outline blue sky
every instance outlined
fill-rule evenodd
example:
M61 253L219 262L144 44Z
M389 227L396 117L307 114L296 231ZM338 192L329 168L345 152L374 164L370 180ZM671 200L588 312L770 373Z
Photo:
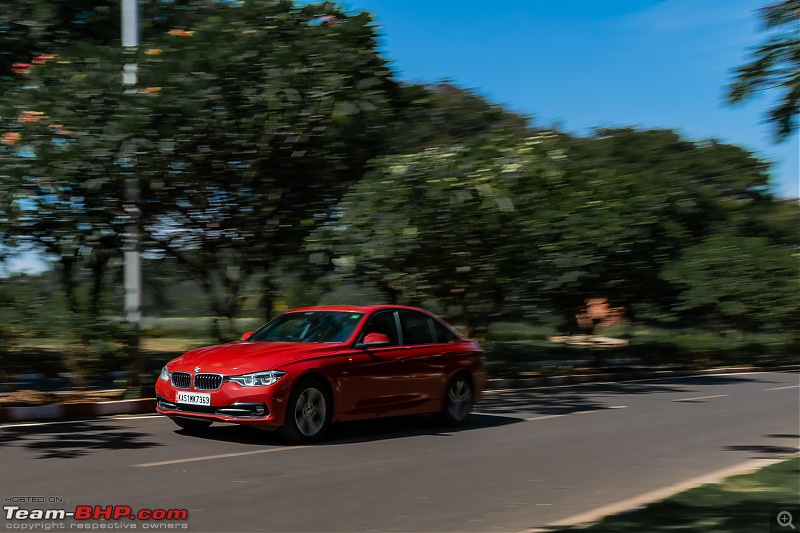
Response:
M723 94L733 68L744 62L748 49L762 40L755 11L769 0L509 0L495 3L475 0L348 0L344 4L348 11L371 11L382 26L384 51L403 81L430 82L448 79L516 111L532 115L537 126L553 126L582 135L599 126L632 125L645 128L671 128L692 139L713 138L745 147L773 163L773 190L781 196L797 198L800 151L797 133L786 143L772 144L762 117L771 100L768 95L735 107L724 105Z

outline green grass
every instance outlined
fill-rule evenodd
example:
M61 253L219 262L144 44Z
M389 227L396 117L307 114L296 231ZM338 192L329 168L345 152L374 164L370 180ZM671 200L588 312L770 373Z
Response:
M638 510L608 517L596 524L579 530L590 533L657 533L694 532L739 533L770 532L770 512L778 505L800 505L800 455L748 474L729 477L718 484L709 484L686 491Z

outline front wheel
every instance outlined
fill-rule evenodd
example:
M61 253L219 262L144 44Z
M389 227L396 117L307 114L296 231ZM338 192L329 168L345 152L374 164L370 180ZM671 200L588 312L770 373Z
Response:
M308 379L301 382L291 394L287 407L284 424L279 430L279 434L287 440L298 443L309 443L317 441L322 438L330 423L332 413L330 396L324 384L315 379Z
M198 432L206 429L210 426L212 422L204 420L184 418L178 417L173 417L172 420L173 422L183 429L190 432Z
M445 424L451 426L456 426L465 424L472 409L473 393L471 381L468 376L462 373L455 376L450 382L446 391L443 408L439 415L439 419Z

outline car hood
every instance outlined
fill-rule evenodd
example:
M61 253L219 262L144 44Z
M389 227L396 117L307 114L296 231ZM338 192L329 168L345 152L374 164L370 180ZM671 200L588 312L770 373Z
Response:
M196 366L200 368L199 372L206 372L232 375L269 370L278 370L291 363L337 353L346 348L344 344L280 342L239 342L235 343L206 347L191 351L172 361L168 365L170 371L195 371Z

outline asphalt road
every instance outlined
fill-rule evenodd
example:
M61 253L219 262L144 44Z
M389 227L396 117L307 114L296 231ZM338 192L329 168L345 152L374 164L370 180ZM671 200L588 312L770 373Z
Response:
M326 442L308 447L285 445L275 434L220 424L199 437L186 434L162 416L112 417L87 421L0 426L0 492L6 506L27 496L66 500L62 503L16 503L21 509L71 509L78 505L127 505L134 509L189 509L188 532L344 532L381 531L464 532L523 531L757 458L779 457L797 451L800 444L800 374L792 372L719 375L494 392L487 394L468 426L453 432L436 426L431 417L423 416L337 426ZM0 516L0 530L21 530L21 521L6 519ZM122 521L115 525L126 528L143 523Z

